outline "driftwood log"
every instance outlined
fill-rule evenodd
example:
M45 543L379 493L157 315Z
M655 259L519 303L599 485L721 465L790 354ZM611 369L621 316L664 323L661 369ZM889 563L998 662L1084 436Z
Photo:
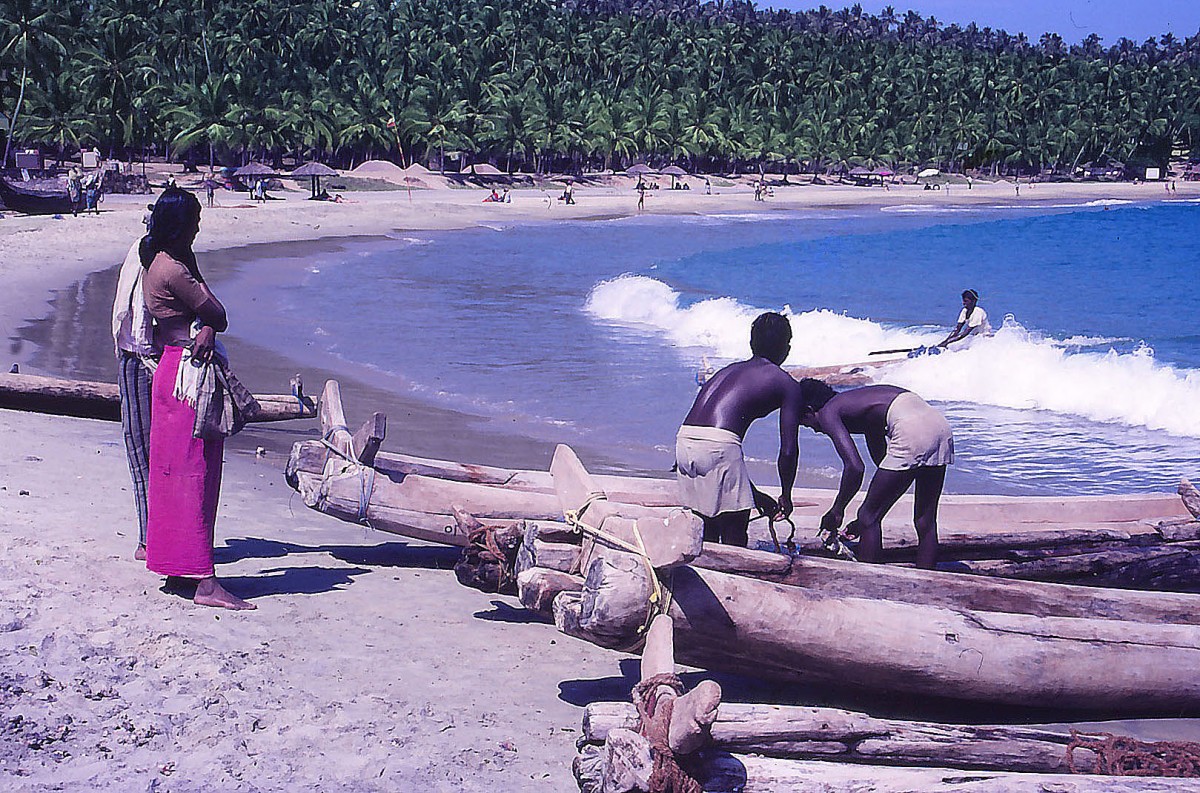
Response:
M1070 773L1066 749L1072 738L1071 733L1015 726L958 725L879 719L860 713L828 708L722 703L709 731L713 748L729 752L798 759L824 759L838 762L1050 773ZM639 714L630 703L600 702L586 706L583 724L583 740L602 744L612 729L636 729ZM1095 770L1096 754L1083 748L1072 751L1075 771L1088 774Z
M988 771L860 766L819 761L791 760L714 752L705 754L695 765L705 793L792 793L796 791L820 791L824 793L991 793L1195 793L1200 790L1200 780L1154 777L1071 776Z
M120 422L120 400L117 384L62 379L22 374L0 374L0 408ZM311 399L302 394L298 396L275 394L254 395L261 409L247 418L249 422L269 422L316 417L316 407Z

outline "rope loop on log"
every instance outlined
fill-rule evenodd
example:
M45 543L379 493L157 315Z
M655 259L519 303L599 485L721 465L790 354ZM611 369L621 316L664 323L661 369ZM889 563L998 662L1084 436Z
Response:
M1185 778L1200 778L1200 743L1179 741L1146 742L1105 732L1090 734L1071 729L1071 739L1066 748L1066 762L1071 773L1088 773L1116 776L1155 776ZM1073 753L1077 749L1086 749L1096 754L1096 764L1094 770L1079 770L1076 766Z
M633 688L632 697L639 716L638 732L650 743L653 766L648 786L650 793L702 793L702 785L682 767L669 745L669 728L675 700L669 699L660 703L658 689L662 687L670 688L679 697L686 691L679 677L673 673L663 673L644 679Z
M359 480L359 495L356 522L372 527L367 519L371 496L374 488L376 469L372 466L366 466L330 442L327 438L323 437L320 442L327 450L327 461L329 451L345 460L347 464L342 469L341 473L345 473L352 468L356 470ZM338 429L345 429L344 424L331 427L328 434Z

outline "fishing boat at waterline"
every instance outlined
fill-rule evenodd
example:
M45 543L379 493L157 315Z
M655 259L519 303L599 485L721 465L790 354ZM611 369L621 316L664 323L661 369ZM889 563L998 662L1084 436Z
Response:
M802 535L795 554L703 544L700 519L678 506L672 479L591 475L569 447L559 446L548 471L515 470L434 460L382 451L387 418L377 412L353 434L347 426L336 381L328 382L318 407L323 439L295 443L285 475L310 508L387 532L464 548L456 572L461 582L487 590L516 593L527 608L552 617L559 631L600 646L638 652L647 627L660 614L671 616L680 663L767 679L847 686L973 701L1113 713L1177 713L1200 708L1200 595L1189 592L1198 588L1200 526L1174 496L1044 498L948 497L943 514L945 556L962 572L920 571L907 566L914 542L901 522L884 528L893 564L869 565L823 557L821 541ZM797 522L805 535L829 499L828 492L795 492ZM1037 567L1037 575L1022 575L1022 565Z
M0 199L6 209L27 214L63 214L72 212L72 204L66 186L59 179L41 183L37 186L22 186L14 184L0 176Z

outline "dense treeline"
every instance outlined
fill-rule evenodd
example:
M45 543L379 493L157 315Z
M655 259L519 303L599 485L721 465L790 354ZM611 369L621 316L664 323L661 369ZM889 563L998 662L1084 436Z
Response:
M947 26L914 13L869 15L859 8L794 12L757 10L752 3L687 0L220 0L95 0L77 4L48 0L0 0L0 113L10 122L12 146L42 145L65 153L92 144L117 157L136 157L148 148L201 162L279 161L285 156L323 159L344 166L369 157L439 161L447 151L514 169L622 167L637 160L675 161L694 171L801 162L814 169L840 163L1069 170L1083 162L1106 159L1163 161L1173 146L1200 146L1200 34L1182 42L1170 35L1139 44L1123 39L1107 49L1096 36L1070 48L1053 33L1034 41L987 28Z

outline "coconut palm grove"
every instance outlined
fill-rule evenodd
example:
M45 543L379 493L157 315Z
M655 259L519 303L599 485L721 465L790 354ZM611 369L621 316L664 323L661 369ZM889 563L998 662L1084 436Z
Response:
M577 171L625 167L634 162L676 163L692 171L829 169L848 164L897 167L933 164L948 170L985 169L996 173L1071 172L1086 161L1159 164L1200 144L1200 36L1106 43L1094 36L1070 47L1055 33L1034 40L985 27L946 25L912 12L867 14L859 7L791 12L757 8L753 3L686 0L295 0L283 4L272 0L96 0L86 3L6 0L0 4L0 112L8 128L6 151L36 146L61 157L95 145L106 155L132 160L151 154L196 164L318 159L343 168L369 158L427 162L490 162L507 171Z

